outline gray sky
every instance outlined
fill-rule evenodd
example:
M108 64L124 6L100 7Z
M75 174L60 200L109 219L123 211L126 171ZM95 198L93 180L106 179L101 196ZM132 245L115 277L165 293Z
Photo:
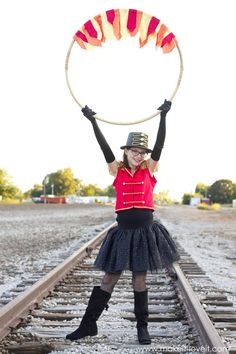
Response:
M71 96L66 84L64 68L66 54L74 34L87 20L109 9L124 7L123 1L110 1L108 6L105 0L68 1L42 0L8 0L0 4L0 29L1 51L0 62L1 124L0 147L0 168L5 168L19 187L24 191L32 187L34 183L41 183L45 175L66 167L71 167L76 177L87 183L96 183L103 187L112 183L113 179L109 176L104 158L95 141L90 123L82 116L80 109ZM211 184L218 179L228 178L236 182L235 153L235 117L234 100L236 76L234 36L236 32L234 0L191 0L145 0L126 0L125 7L140 9L162 20L177 37L184 60L184 71L182 83L167 118L167 136L158 171L156 192L169 189L171 196L178 198L185 192L193 192L197 182ZM162 60L156 50L140 53L144 49L131 50L127 39L88 53L72 52L74 60L74 69L71 73L73 84L83 101L103 116L110 117L126 116L130 118L146 116L153 112L172 91L178 71L178 55L173 60L166 57ZM129 131L145 131L149 136L150 148L154 143L159 122L159 116L145 123L129 126L116 126L101 122L100 126L118 160L123 156L119 147L125 143Z

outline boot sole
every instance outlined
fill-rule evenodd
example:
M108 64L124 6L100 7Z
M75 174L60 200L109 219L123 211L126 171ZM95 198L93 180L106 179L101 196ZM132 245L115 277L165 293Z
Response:
M146 345L151 344L151 339L150 341L148 340L146 341L140 341L138 342L142 345Z
M99 333L98 332L96 333L88 334L84 336L80 337L74 339L66 338L66 340L74 341L78 340L91 336L95 336Z

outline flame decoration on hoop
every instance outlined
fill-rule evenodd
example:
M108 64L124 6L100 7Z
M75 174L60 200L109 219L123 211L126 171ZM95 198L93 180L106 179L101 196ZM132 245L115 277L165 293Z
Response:
M155 46L162 48L163 53L170 53L175 47L178 50L180 61L179 73L177 83L175 88L169 99L172 101L180 85L183 72L183 61L181 52L175 36L161 20L144 12L133 9L113 9L105 12L94 17L83 25L75 34L67 54L65 67L67 84L71 94L78 105L82 108L83 106L74 95L69 81L68 74L69 60L72 48L75 43L78 43L81 48L85 50L92 50L96 47L100 47L107 41L115 39L118 40L129 36L134 37L139 33L139 42L140 48L144 47L150 40L155 40ZM102 118L97 115L95 117L100 120L111 124L124 125L135 124L143 122L153 118L161 112L157 110L151 116L130 122L115 122Z

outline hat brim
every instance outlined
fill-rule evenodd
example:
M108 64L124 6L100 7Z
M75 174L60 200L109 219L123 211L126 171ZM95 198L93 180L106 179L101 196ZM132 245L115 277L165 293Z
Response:
M147 151L149 153L153 152L152 151L152 150L148 148L144 148L143 146L134 145L136 146L130 145L124 145L126 146L121 146L120 149L124 150L126 148L140 148Z

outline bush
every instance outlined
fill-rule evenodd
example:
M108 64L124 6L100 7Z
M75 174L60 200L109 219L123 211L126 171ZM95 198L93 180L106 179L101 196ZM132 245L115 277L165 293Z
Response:
M200 203L197 207L198 209L203 210L209 210L212 208L210 206L204 203Z
M218 203L215 203L211 205L209 205L205 203L200 203L197 207L198 209L203 210L212 210L216 211L220 209L221 207L222 206Z
M215 210L216 211L220 209L221 207L221 205L219 203L215 203L211 205L212 210Z

